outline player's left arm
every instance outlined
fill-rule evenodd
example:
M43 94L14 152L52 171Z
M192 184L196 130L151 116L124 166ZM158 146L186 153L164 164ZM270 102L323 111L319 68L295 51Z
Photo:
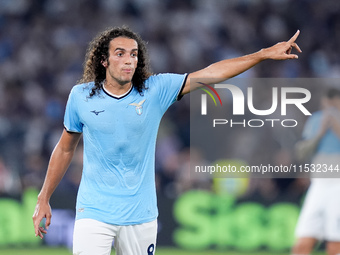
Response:
M183 89L182 91L182 95L186 94L202 86L202 85L197 82L201 82L208 84L213 84L221 82L233 77L247 70L266 59L280 60L293 59L297 59L298 55L290 53L294 47L298 52L302 52L301 50L295 41L299 35L300 31L298 30L288 41L280 42L268 48L261 49L261 50L252 54L247 55L231 59L228 59L217 62L205 68L195 72L189 74ZM192 80L195 79L195 83L191 84L190 80Z

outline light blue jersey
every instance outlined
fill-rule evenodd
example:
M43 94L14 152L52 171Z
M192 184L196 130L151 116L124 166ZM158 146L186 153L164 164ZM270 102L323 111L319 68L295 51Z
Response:
M69 96L64 119L64 125L67 131L83 133L84 147L83 172L77 198L76 208L77 212L76 219L90 218L106 223L118 225L129 225L149 222L156 219L158 214L155 185L155 150L157 133L162 116L166 111L178 98L187 76L175 74L160 74L149 77L145 83L147 89L143 91L143 96L134 88L122 98L115 98L102 90L90 98L89 94L94 85L94 82L74 86Z
M338 136L330 129L328 129L325 134L321 139L318 145L317 150L317 154L339 154L340 152L340 140ZM321 128L323 114L322 110L317 112L313 113L313 115L308 119L304 128L303 134L303 138L306 139L311 139L315 137L318 133Z

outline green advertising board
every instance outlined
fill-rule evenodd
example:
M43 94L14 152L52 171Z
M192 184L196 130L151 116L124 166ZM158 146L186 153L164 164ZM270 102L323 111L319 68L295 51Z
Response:
M34 246L39 244L41 242L40 238L35 237L33 225L32 220L32 214L33 214L37 198L38 192L32 189L27 189L23 194L21 202L14 199L6 198L0 198L0 247L12 245L30 245Z
M202 191L196 190L185 193L178 198L174 205L174 214L175 220L179 223L179 227L174 231L173 236L175 244L182 248L194 250L201 250L214 247L218 249L233 249L241 251L252 251L264 248L273 251L281 251L289 249L294 244L294 231L300 210L297 205L289 203L277 203L270 206L266 207L259 203L250 202L238 203L231 195L219 195L206 191Z

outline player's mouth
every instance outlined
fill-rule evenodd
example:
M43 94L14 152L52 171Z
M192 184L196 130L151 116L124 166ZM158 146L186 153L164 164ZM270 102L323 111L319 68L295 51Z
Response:
M128 73L129 74L133 72L134 71L130 68L123 68L122 70L124 73Z

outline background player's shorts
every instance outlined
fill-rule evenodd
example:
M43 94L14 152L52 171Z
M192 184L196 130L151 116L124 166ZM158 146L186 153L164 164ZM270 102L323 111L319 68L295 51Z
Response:
M80 219L75 222L73 241L73 255L109 255L111 251L113 239L117 255L153 255L156 247L157 225L157 220L147 223L134 225L120 226L103 223L92 219Z
M340 201L339 197L340 191L340 179L336 178L319 178L311 180L311 185L307 193L296 228L296 237L312 237L320 240L333 241L340 242ZM320 155L312 163L318 163L339 164L340 157L337 154L336 158L332 156Z

